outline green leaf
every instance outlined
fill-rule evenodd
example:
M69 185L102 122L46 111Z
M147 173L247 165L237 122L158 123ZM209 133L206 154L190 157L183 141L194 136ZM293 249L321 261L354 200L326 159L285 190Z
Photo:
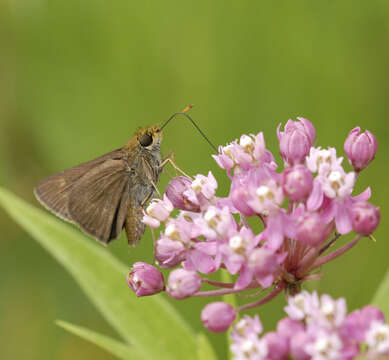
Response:
M372 304L378 306L384 313L387 318L389 317L389 271L388 269L376 292L374 296L373 297Z
M128 288L125 279L128 269L100 245L87 238L71 226L57 219L51 215L32 206L3 188L0 188L0 203L13 219L29 233L68 270L93 303L105 318L127 343L131 343L139 354L146 359L158 359L165 360L180 359L196 359L196 344L195 335L171 305L161 295L138 299Z
M59 326L73 334L78 336L98 346L117 357L117 358L125 360L142 359L142 358L134 349L127 345L120 342L109 337L95 332L89 329L73 324L63 321L57 319L56 324Z
M197 359L200 360L217 360L217 358L213 348L210 343L206 335L202 333L198 333L200 334L197 334Z

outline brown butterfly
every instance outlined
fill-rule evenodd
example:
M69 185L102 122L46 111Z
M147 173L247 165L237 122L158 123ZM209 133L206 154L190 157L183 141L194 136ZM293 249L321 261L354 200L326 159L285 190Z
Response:
M63 171L44 179L34 190L36 198L48 209L61 218L77 225L87 234L106 244L120 236L124 226L129 245L137 245L145 230L145 226L142 221L144 207L157 191L156 187L162 167L169 161L176 167L174 163L169 158L162 160L160 149L162 138L162 130L170 120L180 114L185 115L195 126L216 151L216 149L194 122L185 112L193 106L191 104L182 111L171 116L161 127L151 126L139 129L123 148L111 152L98 158Z
M146 203L154 194L161 169L162 159L160 149L162 137L162 132L158 126L150 126L138 130L123 148L111 152L98 158L63 171L43 180L34 190L36 198L48 209L61 218L77 225L87 234L106 244L119 237L124 226L130 246L136 245L144 232L145 226L142 221L143 214L142 210Z

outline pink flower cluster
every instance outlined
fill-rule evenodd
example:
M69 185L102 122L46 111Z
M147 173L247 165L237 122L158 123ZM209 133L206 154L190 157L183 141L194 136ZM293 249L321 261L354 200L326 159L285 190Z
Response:
M281 319L278 323L276 330L259 337L263 330L261 323L257 315L253 318L246 315L239 320L233 327L231 333L231 349L235 360L284 360L292 358L298 360L350 360L360 356L371 359L386 358L389 354L389 327L381 310L373 306L366 306L347 315L346 303L343 298L335 300L328 295L319 296L315 293L310 294L304 291L289 299L285 311L289 317Z
M225 331L234 320L237 312L260 305L270 300L284 290L290 295L298 293L302 282L321 277L311 272L339 256L354 246L362 236L370 235L378 225L380 216L378 209L367 201L370 196L370 188L356 196L352 196L353 188L359 172L368 165L375 155L378 143L370 132L361 133L359 128L352 129L345 143L345 151L355 170L347 172L342 165L343 157L338 157L335 148L314 147L315 127L308 120L301 118L297 121L288 120L282 132L279 125L277 131L284 168L279 171L273 156L266 148L263 134L245 135L223 147L219 147L219 154L213 156L219 166L225 170L231 182L229 195L225 198L216 196L217 182L210 171L207 176L198 174L192 179L181 175L170 182L162 199L154 199L145 211L143 222L152 228L164 227L155 243L155 258L160 268L175 268L170 274L166 286L157 269L137 271L139 264L130 273L128 282L139 297L164 290L172 297L181 299L193 296L216 296L256 289L271 289L266 296L233 310L229 305L218 302L206 305L202 314L202 322L211 331ZM215 282L205 276L223 268L236 277L236 281L232 283ZM340 236L352 231L356 233L355 239L329 254L324 254ZM262 230L256 234L247 221L247 217L253 217L261 224ZM199 291L204 283L217 288L213 290ZM171 216L174 209L180 210L176 217ZM162 281L158 286L149 277Z

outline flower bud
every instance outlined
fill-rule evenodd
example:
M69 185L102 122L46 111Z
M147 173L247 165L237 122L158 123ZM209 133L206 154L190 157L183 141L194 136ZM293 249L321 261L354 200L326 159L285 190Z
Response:
M328 236L330 233L332 227L326 224L318 213L305 213L298 217L297 221L296 232L296 239L306 245L313 246L317 246L321 244Z
M247 203L251 196L246 186L241 186L231 191L231 193L230 198L233 205L236 209L244 215L247 216L251 216L255 214L255 212Z
M158 263L161 268L170 268L175 266L181 262L185 259L185 249L184 244L180 241L171 239L165 236L164 236L157 240L155 247L155 257Z
M130 287L135 293L137 297L152 295L156 294L160 292L164 289L164 280L162 275L157 268L147 263L141 262L136 262L133 266L130 272L127 277L127 282Z
M374 135L367 130L362 134L360 127L355 127L357 128L352 129L348 135L344 144L344 150L350 163L354 168L357 172L362 170L374 159L377 149L378 144L376 139Z
M306 352L306 346L312 342L312 338L311 337L307 332L303 331L298 331L292 338L290 342L290 352L294 359L299 360L307 360L311 359L310 355Z
M268 350L268 355L266 359L271 360L277 360L286 359L288 358L289 346L288 339L278 333L273 331L274 332L269 332L265 334L263 338L266 342Z
M223 332L227 330L236 318L236 313L234 308L229 304L222 302L214 302L205 306L201 314L201 320L204 326L209 330L213 332Z
M187 190L191 188L192 180L184 176L180 176L172 179L167 186L166 190L166 194L169 199L172 203L175 208L188 211L199 212L199 205L192 202L187 197L184 193Z
M177 299L181 299L189 297L195 293L200 289L201 285L201 279L199 275L194 271L190 271L183 269L176 269L171 272L169 276L167 288L167 293L172 297Z
M378 208L367 202L360 201L352 205L352 206L349 210L350 215L353 229L356 232L363 235L368 235L372 233L377 227L379 223L380 219L380 213Z
M311 193L313 186L313 180L312 175L308 168L300 164L293 167L287 169L283 172L282 177L282 187L285 195L293 200L298 202L305 201Z
M287 317L280 320L277 325L277 333L278 333L283 336L290 340L294 334L295 334L300 331L304 331L304 327L303 324L299 321Z
M281 123L277 129L277 134L279 141L281 155L285 162L291 165L295 164L302 163L309 152L314 140L315 134L315 130L312 124L309 120L302 118L298 118L299 121L288 120L284 128L284 132L280 131Z

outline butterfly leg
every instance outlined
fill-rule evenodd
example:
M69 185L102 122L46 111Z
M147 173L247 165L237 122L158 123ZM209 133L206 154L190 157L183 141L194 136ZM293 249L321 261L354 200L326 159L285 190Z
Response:
M145 204L152 198L154 192L153 191L149 193L143 200L140 205L142 206L140 207L144 208ZM155 184L151 181L152 184L157 193L158 193L159 197L161 197L161 195Z
M174 169L182 174L186 177L190 179L192 178L182 170L175 164L174 159L174 153L175 152L171 151L169 153L162 162L160 166L160 168L162 168L168 163L170 163L173 167Z

